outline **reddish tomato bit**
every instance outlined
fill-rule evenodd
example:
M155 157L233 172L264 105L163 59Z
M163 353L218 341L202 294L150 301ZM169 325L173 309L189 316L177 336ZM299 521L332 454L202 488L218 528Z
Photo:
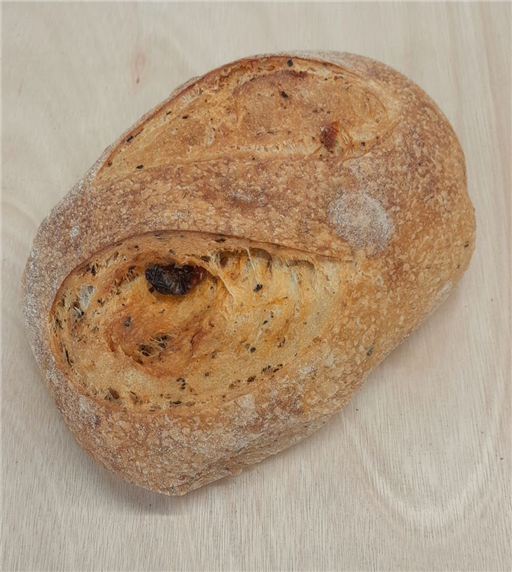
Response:
M323 145L331 152L333 151L336 144L336 139L339 132L339 125L337 121L334 121L326 126L321 130L320 139Z

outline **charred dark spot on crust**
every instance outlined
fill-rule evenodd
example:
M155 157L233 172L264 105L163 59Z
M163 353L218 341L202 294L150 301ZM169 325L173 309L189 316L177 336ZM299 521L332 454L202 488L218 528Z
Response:
M290 59L287 60L287 64L289 67L293 66L293 61Z
M366 355L369 357L371 357L373 353L374 347L374 345L373 345L367 350Z
M124 326L127 327L129 327L131 323L131 316L127 316L124 322Z
M285 91L281 91L281 95L283 98L287 98L289 97L287 93Z
M126 143L129 143L143 131L143 129L142 128L139 132L132 134L126 139Z
M262 284L258 284L254 287L253 291L256 292L260 291L263 287L263 285Z
M320 136L320 140L324 146L328 149L331 153L336 145L336 139L339 132L339 125L337 121L335 121L322 128Z
M154 264L145 270L145 278L157 292L161 294L178 296L186 294L192 288L198 285L204 277L206 272L202 267L188 265L180 266L173 264L162 266Z
M137 166L136 169L143 169L144 166L141 164Z
M468 242L467 240L465 244L464 243L464 248L468 248L470 244L469 240Z
M254 376L250 376L246 381L248 382L246 383L251 383L255 381L256 377Z

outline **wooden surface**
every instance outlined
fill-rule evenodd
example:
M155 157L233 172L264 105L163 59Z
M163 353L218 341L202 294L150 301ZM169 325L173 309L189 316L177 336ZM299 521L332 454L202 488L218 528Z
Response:
M388 4L99 4L16 4L3 5L3 231L2 570L102 571L297 570L503 571L511 569L510 312L510 198L511 4L392 3ZM44 388L22 328L19 294L20 276L36 229L44 216L119 134L184 80L241 56L288 49L335 49L363 54L386 62L413 79L435 99L454 126L466 153L470 193L476 208L478 229L477 248L467 276L440 310L378 367L347 407L307 441L236 476L178 498L159 496L127 484L93 463L76 444Z

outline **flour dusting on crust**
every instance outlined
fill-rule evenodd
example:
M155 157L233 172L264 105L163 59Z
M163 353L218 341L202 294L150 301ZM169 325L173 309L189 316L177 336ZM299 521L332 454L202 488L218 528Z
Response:
M386 211L379 201L363 192L359 193L345 193L329 205L328 213L330 222L334 225L337 234L347 241L353 248L361 248L372 247L379 251L386 247L392 231L392 224Z

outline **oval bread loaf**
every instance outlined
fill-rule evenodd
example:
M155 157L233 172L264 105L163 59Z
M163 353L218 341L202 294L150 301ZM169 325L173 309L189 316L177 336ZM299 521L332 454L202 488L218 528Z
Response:
M25 314L30 341L50 392L76 439L96 461L134 484L165 494L182 494L273 455L312 433L345 404L372 369L446 298L467 267L474 248L475 218L466 188L465 162L457 137L436 104L411 81L385 65L360 56L330 52L281 54L247 58L224 66L183 85L121 137L44 220L36 236L24 275Z

